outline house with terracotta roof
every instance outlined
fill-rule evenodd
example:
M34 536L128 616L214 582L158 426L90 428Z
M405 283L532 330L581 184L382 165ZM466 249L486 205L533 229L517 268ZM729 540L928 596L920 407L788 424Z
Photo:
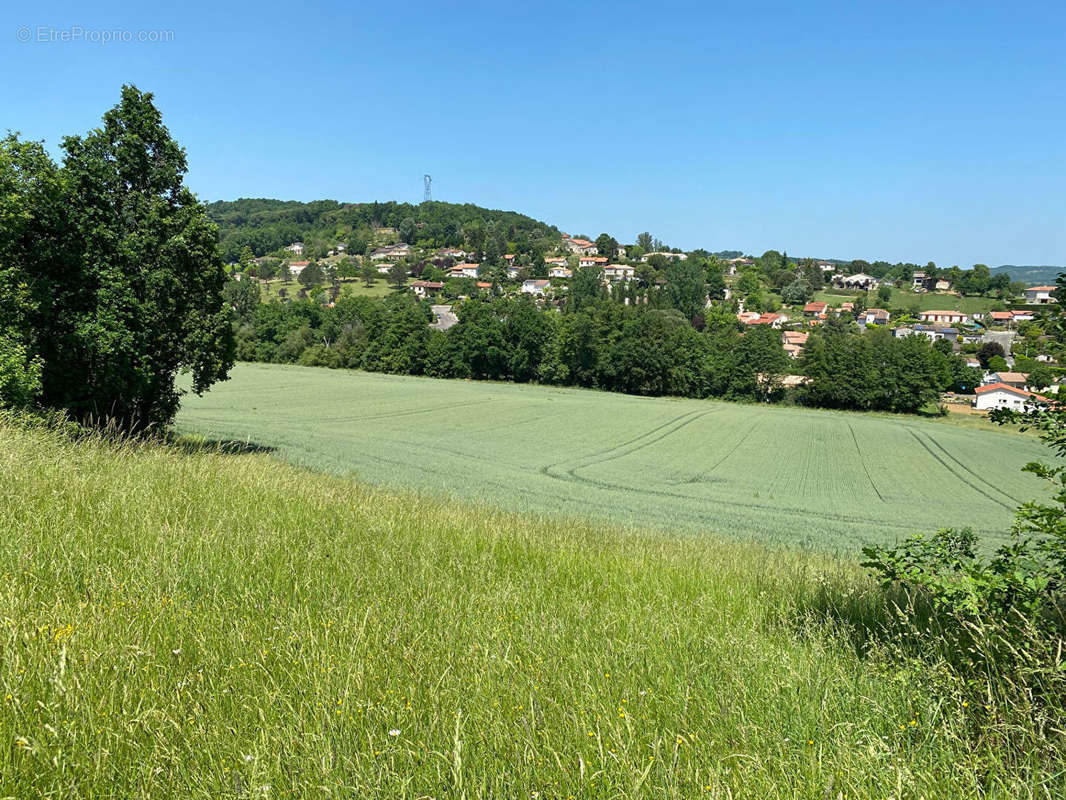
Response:
M608 259L603 256L588 255L579 257L578 264L579 267L587 267L602 266L608 264Z
M803 309L803 314L808 317L821 315L826 313L828 306L827 302L814 301L806 304Z
M809 337L809 333L802 331L783 331L782 336L782 346L786 353L793 359L799 358L802 354L805 345Z
M1058 286L1035 286L1025 289L1026 302L1029 304L1048 304L1055 303L1058 301L1051 294L1057 290Z
M988 410L998 408L1003 408L1020 411L1028 411L1034 409L1038 403L1047 401L1047 397L1000 382L996 382L975 388L973 407L979 410Z
M563 245L572 253L588 255L596 255L598 250L594 243L585 239L575 238L569 238L564 240Z
M780 329L783 323L787 321L787 317L780 314L772 313L762 313L752 311L748 312L741 312L737 314L738 321L747 326L756 325L768 325L775 329Z
M1009 325L1013 320L1013 313L1010 311L991 311L988 315L993 324L1002 324Z
M560 278L560 279L572 277L572 271L569 267L558 265L553 265L548 272L549 278Z
M309 265L310 261L293 261L288 266L288 270L293 279L297 278L304 269Z
M969 316L962 312L953 310L928 310L919 312L919 317L920 321L928 323L955 324L963 324L971 322Z
M449 270L450 277L460 277L477 278L480 264L467 262L454 265Z
M1001 383L1016 388L1025 388L1027 385L1028 374L1024 373L1009 371L992 373L990 383Z
M420 299L440 291L444 286L443 282L417 280L410 284L413 292Z

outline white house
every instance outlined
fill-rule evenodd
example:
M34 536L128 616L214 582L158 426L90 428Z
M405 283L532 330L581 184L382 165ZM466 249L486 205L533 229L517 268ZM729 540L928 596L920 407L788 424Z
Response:
M565 266L554 265L549 269L548 274L550 278L568 278L572 277L572 270Z
M450 277L458 277L477 278L479 265L475 263L459 263L450 268L449 273Z
M968 316L962 312L949 310L928 310L919 313L919 319L923 322L930 323L957 324L968 323L970 320Z
M441 290L444 282L426 281L419 280L412 283L411 286L413 292L417 297L422 298Z
M635 268L631 266L622 264L609 264L603 266L604 278L608 282L627 281L635 278Z
M1021 411L1029 410L1035 407L1036 403L1047 400L1043 396L999 382L975 388L975 399L972 406L979 410L987 410L997 408L1004 408Z
M297 255L302 255L304 250L304 246L302 242L295 242L284 248L288 251L293 253Z
M288 269L293 279L297 278L304 269L309 265L310 261L296 261L289 264Z
M602 266L607 264L608 258L601 256L581 256L578 262L578 266L581 267Z
M521 288L521 292L526 294L542 296L550 286L549 280L531 280L524 281Z
M1058 302L1055 298L1051 296L1051 293L1057 290L1058 286L1036 286L1025 289L1026 302L1029 304L1048 304Z

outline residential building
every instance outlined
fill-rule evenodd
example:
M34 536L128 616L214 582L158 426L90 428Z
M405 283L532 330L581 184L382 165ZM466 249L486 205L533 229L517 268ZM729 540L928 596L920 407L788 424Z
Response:
M568 278L572 277L572 271L569 267L555 265L555 266L550 267L548 272L549 278Z
M289 272L292 278L296 279L305 268L309 265L310 261L294 261L289 264L288 267Z
M803 309L803 315L810 317L823 315L826 313L828 306L826 302L817 301L813 301L806 304Z
M1055 303L1058 301L1051 294L1057 290L1058 286L1036 286L1025 289L1026 304L1048 304Z
M544 295L545 291L550 287L550 281L546 280L527 280L523 282L521 289L522 293L540 296Z
M844 288L853 289L858 289L866 291L877 288L880 282L873 276L863 273L857 273L852 275L844 277L838 277L834 279L834 283Z
M931 323L958 324L965 324L970 322L969 316L960 311L946 310L928 310L919 312L919 318L922 322Z
M887 325L890 320L890 315L887 310L876 308L872 308L863 313L863 320L866 325Z
M587 255L596 255L598 251L594 243L585 239L573 238L564 238L563 246L572 253Z
M450 277L456 277L477 278L478 274L479 264L475 263L464 262L453 266L449 270Z
M927 291L935 285L935 279L923 270L919 270L914 272L912 276L912 289L918 292Z
M737 314L737 318L743 325L768 325L775 329L780 329L783 323L787 321L787 317L780 314L772 313L762 313L752 311L748 312L741 312Z
M1015 388L1026 388L1027 384L1028 374L1024 373L1009 371L992 373L990 383L1000 383Z
M998 408L1004 408L1021 411L1033 410L1038 402L1046 401L1046 397L1000 382L996 382L975 388L975 399L972 406L979 410L986 410Z
M297 255L302 255L304 250L304 244L301 242L294 242L284 249Z
M625 281L632 280L635 276L635 268L631 266L622 264L609 264L603 266L604 279L609 282Z
M592 255L580 256L578 262L579 267L589 267L606 265L608 260L606 257Z
M371 260L377 260L398 261L411 255L411 247L407 244L402 243L395 245L387 246L374 249L370 254Z
M411 287L413 292L417 297L422 298L434 294L442 289L444 285L443 282L427 281L419 281L412 282Z

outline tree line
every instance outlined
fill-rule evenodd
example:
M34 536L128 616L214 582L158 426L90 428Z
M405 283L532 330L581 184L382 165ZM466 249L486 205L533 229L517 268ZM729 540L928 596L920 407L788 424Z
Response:
M642 395L789 402L830 408L916 412L950 388L973 388L981 374L951 352L950 342L931 343L924 337L894 338L889 330L862 330L849 318L832 319L811 333L804 358L796 362L782 349L781 332L766 325L742 327L728 304L716 304L701 310L698 326L660 290L658 303L624 304L598 288L576 286L561 308L542 309L529 296L475 296L455 305L458 323L446 331L432 329L429 305L404 292L380 299L343 294L331 307L310 298L285 303L238 299L258 292L257 285L243 280L229 295L238 315L236 323L237 358L244 360L357 369L400 374L583 387ZM808 377L808 382L787 391L782 376L795 373Z

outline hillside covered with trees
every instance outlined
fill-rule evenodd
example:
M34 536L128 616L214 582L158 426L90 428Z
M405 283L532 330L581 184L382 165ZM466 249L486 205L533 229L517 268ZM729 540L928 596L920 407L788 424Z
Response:
M394 202L348 203L326 200L309 202L241 198L235 201L219 201L207 205L208 214L219 227L223 259L236 262L245 246L256 256L268 255L298 241L304 242L304 254L310 257L322 256L338 242L345 242L349 253L360 254L373 245L390 239L427 247L462 247L475 250L483 248L486 239L498 231L506 241L515 243L519 252L529 252L542 239L557 240L560 232L552 226L516 212L492 210L471 204L457 204L431 201L416 205Z

